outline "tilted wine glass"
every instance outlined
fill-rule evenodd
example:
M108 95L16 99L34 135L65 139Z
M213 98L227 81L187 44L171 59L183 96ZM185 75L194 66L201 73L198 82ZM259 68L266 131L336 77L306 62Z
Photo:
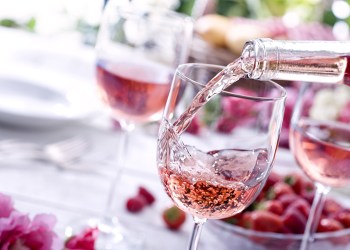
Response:
M298 164L306 175L313 181L316 187L316 191L309 215L300 249L306 250L313 239L313 235L316 231L320 220L324 202L328 193L332 187L342 187L350 184L350 127L348 118L342 116L342 112L346 111L346 104L350 102L350 88L346 86L337 84L331 85L316 83L304 83L301 88L296 102L291 121L290 140L290 146L294 156Z
M174 11L157 8L138 2L118 0L109 0L104 11L96 45L97 60L96 65L97 89L98 95L110 112L112 117L120 123L122 130L119 139L119 143L117 169L123 168L125 163L127 134L131 132L136 125L159 120L167 99L173 75L177 66L186 61L189 53L193 24L190 18ZM135 237L129 239L125 233L120 231L121 226L112 207L116 180L115 176L109 195L106 207L101 220L89 220L90 226L96 226L100 230L97 249L110 249L110 247L121 249L127 248L136 242ZM65 234L72 234L73 226L69 226Z
M276 153L284 110L285 90L276 83L244 79L239 80L223 92L213 97L199 109L186 131L177 133L182 124L186 124L183 114L198 104L194 98L205 87L207 82L224 68L220 66L201 64L185 64L179 66L175 74L165 110L163 116L158 138L157 161L160 177L166 192L177 206L192 215L195 223L188 249L193 250L197 248L200 233L203 223L208 219L218 219L228 217L240 212L254 200L262 188L271 169Z

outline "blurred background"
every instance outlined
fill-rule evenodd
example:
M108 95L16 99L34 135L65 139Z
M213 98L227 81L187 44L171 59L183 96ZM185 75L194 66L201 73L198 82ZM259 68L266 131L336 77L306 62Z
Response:
M316 22L332 27L332 33L336 39L349 39L350 11L350 0L300 0L296 1L280 0L206 0L135 0L138 1L176 10L196 18L210 14L217 14L220 16L229 18L240 17L251 19L265 20L274 17L279 18L287 28L292 28L304 23ZM15 0L11 1L1 0L0 21L0 26L22 29L38 34L49 35L60 34L70 32L72 33L77 32L82 34L87 44L93 44L93 34L98 30L101 13L104 5L107 0L77 0L73 1L63 0L33 0L29 1L23 0ZM226 31L234 26L238 25L235 23L231 23ZM269 23L271 29L273 29L273 23ZM223 27L215 27L219 29Z
M225 64L232 61L232 54L236 55L240 53L243 43L247 40L258 37L268 37L276 39L315 40L349 40L350 10L350 0L300 0L296 1L280 0L180 0L133 0L142 3L151 4L175 10L193 17L196 21L195 26L195 35L191 58L197 61ZM10 1L0 0L1 7L0 12L0 26L23 30L39 35L60 37L62 41L81 42L92 47L95 43L101 15L104 6L108 0L77 0L73 1L65 0L34 0L30 1L22 0L16 0Z
M0 0L0 65L0 77L7 76L26 79L36 82L47 82L50 78L50 84L70 88L74 87L79 88L90 86L93 93L95 65L94 47L103 9L107 0L11 0ZM153 0L132 0L141 4L149 4L175 10L192 17L195 23L189 61L225 65L239 55L244 43L248 40L260 37L268 37L274 39L303 40L348 40L350 36L349 32L350 20L350 0L300 0L296 1L280 0ZM296 93L291 83L283 83L286 87L290 87L285 122L285 127L289 127L289 120ZM282 135L281 145L287 145L287 130Z

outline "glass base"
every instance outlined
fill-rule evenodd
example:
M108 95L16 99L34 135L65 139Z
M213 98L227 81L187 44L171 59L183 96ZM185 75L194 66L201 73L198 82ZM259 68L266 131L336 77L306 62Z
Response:
M121 226L117 219L108 220L102 220L95 218L90 218L90 219L78 221L73 222L73 223L65 228L65 237L67 238L71 237L80 233L84 230L90 228L98 228L98 236L95 245L95 250L139 250L143 249L143 243L144 241L142 236L136 232L132 232L128 230Z

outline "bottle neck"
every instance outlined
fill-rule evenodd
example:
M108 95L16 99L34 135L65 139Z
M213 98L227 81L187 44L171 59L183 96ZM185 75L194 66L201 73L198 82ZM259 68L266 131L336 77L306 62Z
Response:
M245 65L249 65L245 68L248 78L266 80L295 80L308 81L331 82L335 82L339 81L343 78L347 63L347 58L350 54L350 42L330 41L277 41L269 39L257 39L246 42L241 57Z
M255 39L257 40L248 41L245 45L241 56L245 66L247 65L245 69L249 78L265 80L274 79L274 76L278 70L278 64L270 64L270 62L274 62L278 61L279 55L279 48L276 43L275 45L273 40L269 39Z

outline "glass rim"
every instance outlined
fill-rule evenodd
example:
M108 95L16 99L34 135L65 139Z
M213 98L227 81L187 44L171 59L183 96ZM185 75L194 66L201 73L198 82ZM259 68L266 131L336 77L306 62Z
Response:
M213 219L215 220L208 220L214 225L223 229L229 232L238 233L245 236L255 236L265 238L269 238L279 240L302 240L303 234L287 234L271 232L264 232L256 231L251 229L247 229L242 227L230 224L229 223ZM318 232L314 235L315 239L320 240L339 237L346 236L350 235L350 228L344 228L344 229L336 231L328 232Z
M287 94L285 88L273 81L269 80L260 80L256 79L242 78L243 79L249 80L257 82L266 83L272 84L272 86L280 91L281 94L277 97L272 97L252 96L240 94L236 94L228 91L222 91L223 94L233 97L237 97L256 101L276 101L280 100L285 99ZM225 66L213 64L199 63L187 63L183 64L180 64L177 68L175 74L188 81L202 88L206 86L205 85L186 76L182 71L184 68L193 66L202 67L221 69L225 69Z

